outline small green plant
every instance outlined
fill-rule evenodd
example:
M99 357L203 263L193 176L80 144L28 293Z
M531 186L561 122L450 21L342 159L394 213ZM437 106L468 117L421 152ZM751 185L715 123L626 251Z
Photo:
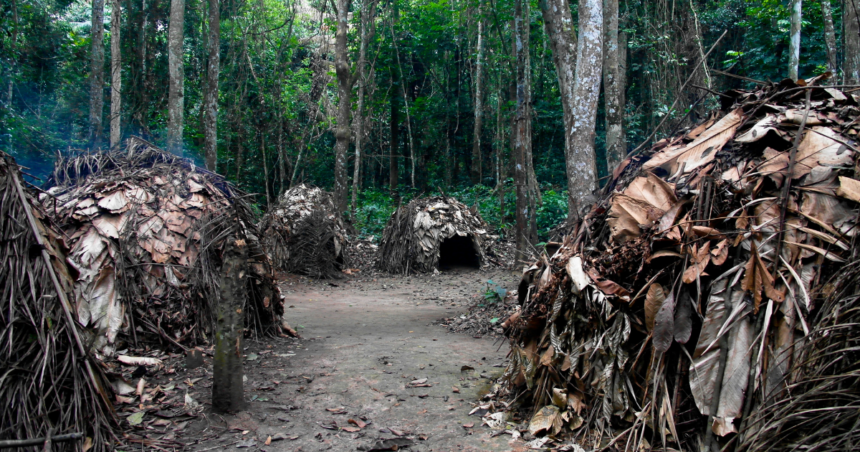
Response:
M488 280L486 289L484 295L485 300L490 303L495 303L504 300L507 293L507 290L495 283L491 280Z

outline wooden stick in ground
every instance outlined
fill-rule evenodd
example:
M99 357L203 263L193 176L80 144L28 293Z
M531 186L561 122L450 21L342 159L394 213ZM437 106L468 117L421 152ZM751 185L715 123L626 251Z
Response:
M212 408L218 412L239 412L244 406L243 388L242 345L243 323L243 300L246 295L245 280L247 273L247 246L244 240L229 236L224 251L221 278L221 292L215 306L215 354L213 365Z
M630 154L635 154L647 145L661 127L670 116L680 98L680 93L673 102L668 112L657 126L652 132L637 148L630 152ZM726 35L728 31L724 31L714 44L710 48L707 53L703 57L701 63L694 66L691 72L679 91L683 92L686 87L690 82L701 66L706 63L707 58L710 54Z

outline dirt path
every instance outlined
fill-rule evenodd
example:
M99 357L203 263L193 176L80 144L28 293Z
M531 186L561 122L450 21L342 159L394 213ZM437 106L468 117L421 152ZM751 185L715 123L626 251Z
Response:
M480 417L468 415L479 396L490 388L491 380L502 372L507 345L491 339L449 333L437 320L463 311L468 296L481 293L488 278L513 289L513 278L509 271L480 272L455 269L440 276L359 278L328 283L306 283L294 278L283 285L289 322L304 336L301 341L282 339L248 343L245 369L247 410L234 416L206 415L206 422L197 422L196 434L205 439L193 450L233 449L247 445L248 450L289 451L358 450L388 438L412 439L409 451L511 451L507 435L492 438L492 431L481 424ZM271 436L274 440L267 446L263 443Z

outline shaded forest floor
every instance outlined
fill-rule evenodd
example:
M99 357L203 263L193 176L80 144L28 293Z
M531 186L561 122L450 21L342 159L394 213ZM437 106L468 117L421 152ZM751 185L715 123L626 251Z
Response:
M313 281L286 274L281 285L286 296L287 318L303 337L299 340L279 338L245 342L245 401L249 401L245 410L232 416L213 414L209 408L211 389L211 359L207 356L202 367L186 371L185 364L177 364L173 379L204 407L202 414L171 434L195 451L236 449L282 451L363 450L409 444L409 451L472 450L476 451L517 450L523 443L509 444L510 435L492 436L493 431L468 414L504 369L507 344L485 327L488 316L497 315L504 303L498 302L490 312L480 307L489 279L511 291L520 277L514 271L496 268L484 271L455 268L438 275L402 277L362 274L336 281Z

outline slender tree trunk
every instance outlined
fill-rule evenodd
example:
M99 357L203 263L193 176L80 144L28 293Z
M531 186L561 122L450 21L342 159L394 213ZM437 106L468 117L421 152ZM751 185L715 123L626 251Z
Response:
M393 197L398 197L397 190L399 179L399 163L398 159L399 147L399 97L396 93L396 89L399 82L396 77L397 70L391 70L392 86L390 92L390 119L389 168L389 188L390 192Z
M597 173L594 144L596 116L602 65L602 28L603 22L601 0L579 0L579 38L577 48L576 80L573 90L573 114L576 119L571 134L571 152L566 155L566 167L569 195L569 219L578 218L580 206L587 205L592 198L592 191L597 188Z
M268 212L271 208L271 203L269 183L268 162L267 152L266 148L267 144L266 142L265 133L261 131L260 134L261 144L260 142L263 160L264 174L264 181L266 201L266 206Z
M184 20L185 0L171 0L168 34L168 61L169 83L168 116L167 145L168 150L178 155L183 155L184 100L184 51L183 47L184 35Z
M621 96L625 86L619 84L622 78L620 75L621 69L619 62L618 15L618 0L604 0L604 26L605 30L603 80L604 86L606 133L606 158L608 171L611 175L615 168L624 158L626 154L626 146L622 143L624 111Z
M860 0L846 0L844 3L843 16L845 45L844 46L844 59L845 57L843 72L844 72L845 84L860 84L860 15L858 15L858 8L860 8Z
M482 123L482 69L483 47L483 26L482 9L479 1L478 12L478 23L476 53L475 78L475 108L474 131L472 155L471 175L473 184L480 184L483 178L482 171L481 135Z
M337 75L338 89L338 106L336 116L335 136L336 140L335 149L335 178L334 197L338 213L342 214L347 211L347 196L348 192L347 169L347 152L351 139L350 132L351 97L353 84L355 80L350 69L349 52L347 39L348 27L348 16L351 0L337 0L337 24L335 38L335 70Z
M208 26L208 48L207 81L204 96L204 151L206 168L213 172L217 170L217 124L220 64L220 0L208 0Z
M791 22L789 48L789 78L797 81L799 77L798 70L800 55L801 27L801 12L802 0L791 0L790 8L791 10Z
M247 298L246 276L247 272L247 256L248 252L246 242L231 235L226 240L221 274L220 295L214 304L215 328L215 348L213 364L212 407L217 412L235 412L241 410L244 405L242 351L243 319L242 309Z
M516 90L516 113L514 134L515 138L515 174L516 194L516 261L524 264L528 259L530 217L534 214L530 208L530 193L526 160L527 156L527 117L528 113L526 81L526 71L530 68L526 67L525 52L527 48L524 36L527 32L528 26L523 15L523 3L529 0L515 0L515 42L517 71L516 76L517 83Z
M833 75L833 80L836 81L836 77L838 73L837 52L836 40L830 0L821 0L822 15L824 24L826 51L827 49L828 69Z
M350 210L354 219L357 206L357 199L361 184L361 175L362 143L364 132L364 115L365 87L367 79L366 60L367 47L373 34L372 22L375 16L376 0L369 2L364 2L362 10L361 21L361 39L359 52L358 73L358 104L354 119L355 151L351 206Z
M522 33L522 55L525 73L524 90L524 99L526 111L524 116L525 130L525 157L524 157L528 191L529 191L528 202L528 219L527 240L532 244L537 243L537 223L536 206L543 203L536 176L534 163L533 146L534 113L532 99L532 70L530 49L531 23L530 1L526 0L522 5L523 12Z
M283 140L284 131L283 110L279 107L277 134L277 145L279 169L279 182L278 197L286 191L286 155ZM282 92L279 88L278 93Z
M391 25L391 33L393 37L392 41L394 46L397 68L399 72L400 86L406 114L407 135L410 154L410 160L411 168L410 177L411 187L415 189L415 155L413 137L411 126L411 121L408 98L407 95L405 82L405 78L403 74L402 67L398 45L392 22Z
M564 129L565 155L571 155L571 140L575 122L575 118L573 114L574 101L573 92L576 57L576 39L574 33L572 17L568 0L541 0L539 3L544 21L545 31L548 38L558 79L562 108Z
M92 0L91 64L90 81L90 107L89 142L93 149L101 147L103 139L103 127L102 123L104 78L104 0Z
M110 147L114 148L118 146L121 138L121 98L122 82L121 71L122 67L121 52L121 9L120 0L112 0L111 25L111 103L110 126Z

